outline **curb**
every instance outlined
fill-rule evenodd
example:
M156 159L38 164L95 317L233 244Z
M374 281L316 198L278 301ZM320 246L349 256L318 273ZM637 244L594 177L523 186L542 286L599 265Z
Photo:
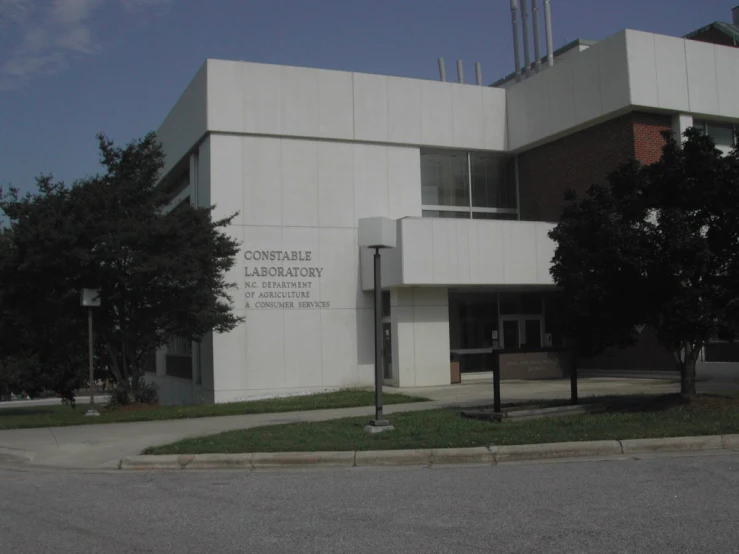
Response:
M248 470L271 469L377 467L386 466L428 467L465 464L490 466L514 462L621 456L651 453L716 451L724 450L739 451L739 434L725 435L646 439L610 440L460 448L368 451L292 452L225 454L143 455L125 457L120 460L119 469L130 470L228 469L239 469Z

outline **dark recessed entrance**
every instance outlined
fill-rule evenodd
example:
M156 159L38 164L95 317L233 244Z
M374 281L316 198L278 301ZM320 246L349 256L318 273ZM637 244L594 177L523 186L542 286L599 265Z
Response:
M544 350L563 346L558 317L558 294L554 291L504 291L473 289L451 289L449 295L451 362L458 362L461 374L489 373L493 366L493 351L503 349L507 352L540 353Z

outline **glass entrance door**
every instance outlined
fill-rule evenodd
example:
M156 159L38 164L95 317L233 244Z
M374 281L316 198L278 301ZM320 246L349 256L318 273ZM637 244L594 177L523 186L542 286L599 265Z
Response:
M502 346L504 348L520 348L520 328L518 319L505 317L502 322L503 335Z
M506 349L536 349L542 347L543 327L543 317L536 315L506 315L501 317L502 339L502 347Z
M534 349L543 347L542 340L542 318L535 318L527 317L522 320L524 329L524 341L522 341L522 349Z

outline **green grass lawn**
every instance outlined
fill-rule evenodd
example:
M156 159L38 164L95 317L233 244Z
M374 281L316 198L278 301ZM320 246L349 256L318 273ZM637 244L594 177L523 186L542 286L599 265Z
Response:
M362 432L368 418L348 418L323 422L288 424L255 428L184 440L174 444L146 449L145 454L274 452L283 451L334 451L466 447L612 439L642 438L739 433L739 398L702 396L687 405L677 395L590 398L586 400L606 403L610 411L603 413L525 421L496 423L462 418L459 409L433 410L395 414L388 417L396 430L373 435Z
M134 409L121 408L110 411L100 407L101 417L85 417L88 406L80 403L76 409L63 405L14 408L4 407L0 409L0 429L47 427L173 419L194 418L248 414L298 411L366 406L374 405L374 392L369 390L347 389L334 392L274 399L211 405L169 406L138 407ZM387 394L383 394L384 404L393 404L419 402L428 399L400 394Z

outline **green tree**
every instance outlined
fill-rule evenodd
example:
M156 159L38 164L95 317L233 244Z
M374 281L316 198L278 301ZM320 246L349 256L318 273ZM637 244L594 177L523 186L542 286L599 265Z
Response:
M26 350L2 352L2 358L39 356L36 374L59 376L59 357L75 368L77 385L84 379L86 354L86 315L78 303L81 288L100 288L102 305L94 311L96 333L105 355L97 362L111 372L116 381L136 394L148 358L173 334L197 341L209 330L224 332L232 329L242 320L233 314L228 292L234 285L225 282L225 273L233 266L239 245L224 232L234 216L214 222L211 208L198 208L185 203L171 209L169 196L157 187L165 158L154 134L117 148L105 135L98 135L103 173L67 187L46 177L39 179L38 193L21 197L15 192L3 195L0 206L9 220L10 247L0 269L4 292L0 298L4 325L27 335ZM51 333L43 323L60 327ZM24 300L33 294L31 305L24 306ZM53 364L45 359L56 351Z
M672 353L681 376L681 394L686 397L695 396L695 367L701 348L715 338L735 339L739 327L739 160L736 150L725 156L716 148L713 140L696 129L688 129L682 143L667 132L661 160L648 166L634 161L626 164L610 175L606 185L593 185L582 199L569 192L562 218L549 235L557 244L551 272L565 299L567 332L576 339L582 354L593 355L608 347L626 347L636 340L635 326L648 325L654 328L659 342Z
M45 176L37 179L38 195L20 198L15 190L3 196L0 205L11 225L3 229L3 246L0 250L0 349L5 387L35 395L45 390L55 391L68 401L73 402L75 390L84 383L85 353L85 319L79 307L79 293L74 290L79 277L75 274L76 258L74 236L79 233L79 226L70 216L68 197L69 191L61 184L52 182L51 177Z

